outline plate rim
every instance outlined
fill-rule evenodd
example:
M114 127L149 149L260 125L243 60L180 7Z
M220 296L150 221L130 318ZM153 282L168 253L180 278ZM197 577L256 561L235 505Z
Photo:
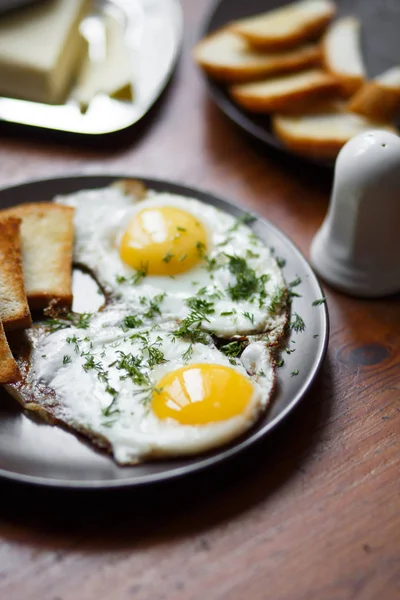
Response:
M327 352L330 330L329 314L325 301L320 307L322 311L322 333L319 337L319 347L315 360L315 366L308 374L303 384L285 408L260 430L256 431L248 437L228 446L214 449L219 454L213 454L191 465L186 465L162 472L123 479L85 480L50 478L13 472L0 468L0 479L26 484L30 484L43 488L78 490L104 490L139 487L170 481L183 476L188 476L225 462L237 456L262 440L285 420L295 409L311 387L321 368ZM224 204L244 214L249 213L255 216L257 221L268 228L293 250L313 281L320 293L324 296L323 289L309 262L299 248L285 233L270 221L252 210L248 211L236 203L205 189L201 189L170 180L125 173L100 174L102 173L71 173L49 178L33 178L17 184L0 187L0 205L2 193L39 184L58 185L73 180L82 180L103 179L105 186L119 179L137 179L149 187L153 185L179 189L181 194L204 201L204 197ZM89 187L81 189L92 189Z

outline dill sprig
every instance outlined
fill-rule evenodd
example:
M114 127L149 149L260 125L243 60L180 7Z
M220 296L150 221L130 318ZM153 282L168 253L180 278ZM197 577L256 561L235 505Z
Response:
M303 319L296 313L294 313L293 316L294 317L291 323L290 324L291 329L295 331L296 332L301 332L305 330L305 324Z
M143 325L143 320L139 317L136 315L130 315L124 317L122 328L125 330L137 328Z
M229 261L229 271L236 276L236 285L228 285L228 292L232 300L246 300L250 298L259 291L259 284L260 280L258 279L255 271L249 267L245 259L236 255L226 255Z
M317 306L321 305L326 302L326 298L325 296L321 298L313 301L312 304L312 306Z
M170 252L167 252L162 259L163 262L168 263L171 261L174 256L175 255Z
M231 358L235 358L239 356L242 352L246 345L246 343L242 341L233 341L229 343L224 345L219 348L222 353Z
M233 232L237 231L240 226L243 225L249 225L255 221L256 221L256 217L253 215L249 213L245 213L239 217L235 220L235 222L228 230L228 232Z

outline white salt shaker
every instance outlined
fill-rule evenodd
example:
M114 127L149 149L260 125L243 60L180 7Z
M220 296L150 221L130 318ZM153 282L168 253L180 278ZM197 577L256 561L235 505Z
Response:
M353 295L368 297L377 297L400 292L400 138L389 132L377 130L361 134L349 141L340 152L336 162L333 191L327 215L311 246L311 261L316 271L327 283L340 290Z

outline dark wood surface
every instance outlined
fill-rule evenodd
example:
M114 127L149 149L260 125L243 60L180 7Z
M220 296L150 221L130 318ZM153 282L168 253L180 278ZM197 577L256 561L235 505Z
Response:
M312 390L287 422L267 440L228 465L172 485L121 493L57 493L0 483L0 598L6 600L162 600L243 600L394 600L400 596L400 298L370 301L353 299L326 289L331 320L331 336L327 360ZM256 147L220 114L207 97L206 85L190 60L190 52L209 2L182 0L185 17L185 42L182 57L167 93L138 137L111 149L84 149L78 142L68 145L32 136L3 134L0 138L0 186L35 178L82 172L130 173L174 180L206 189L258 212L283 229L307 255L311 240L327 209L331 175Z

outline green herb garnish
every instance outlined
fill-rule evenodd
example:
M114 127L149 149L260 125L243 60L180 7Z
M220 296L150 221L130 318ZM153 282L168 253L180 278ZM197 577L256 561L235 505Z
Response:
M325 296L312 302L312 306L317 306L321 305L326 302L326 298Z
M128 329L132 329L137 328L143 325L143 320L139 317L135 315L128 315L130 316L125 316L123 322L123 328Z
M170 262L174 255L172 253L168 252L167 252L162 259L163 262L168 263Z
M296 332L300 332L304 331L305 327L305 324L302 318L296 313L293 314L294 318L290 325L291 329L295 331Z

